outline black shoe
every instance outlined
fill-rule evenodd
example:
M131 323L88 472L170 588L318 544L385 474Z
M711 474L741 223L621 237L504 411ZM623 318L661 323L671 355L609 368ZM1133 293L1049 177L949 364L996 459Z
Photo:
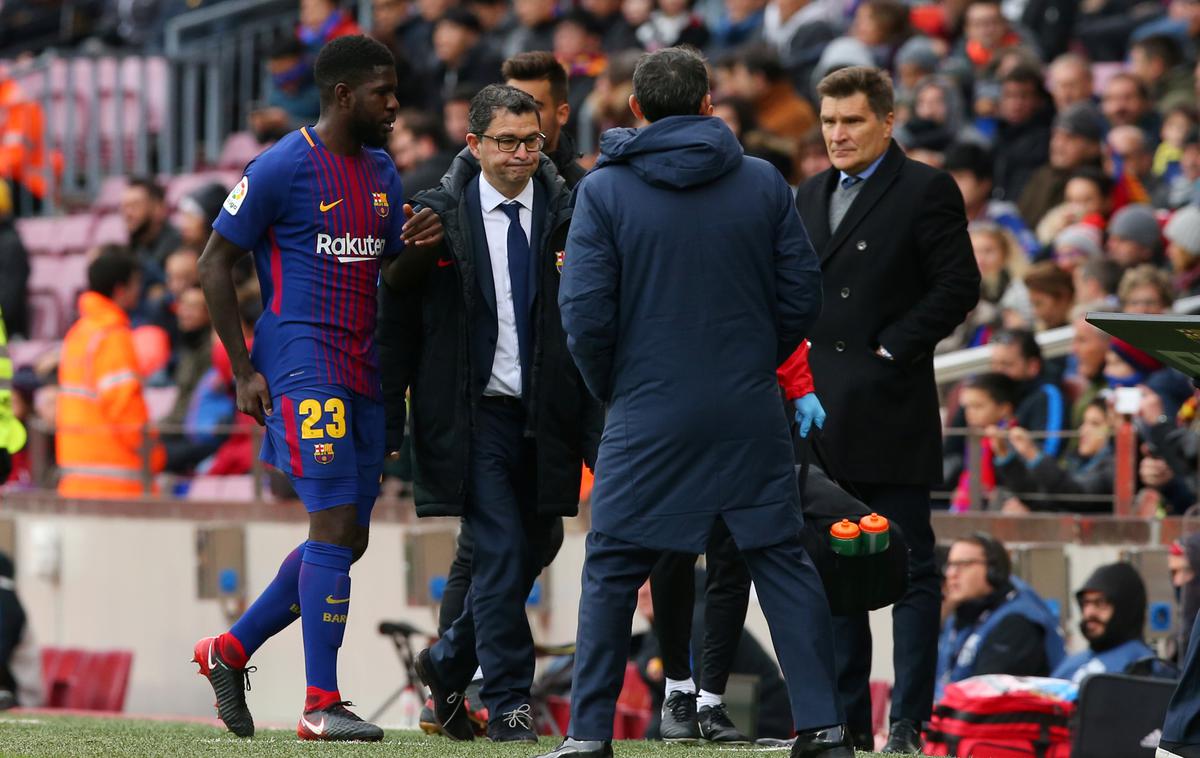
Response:
M9 710L17 706L15 695L12 691L6 690L0 690L0 710Z
M713 706L706 706L699 709L697 713L698 730L702 739L713 742L729 744L750 744L750 740L736 728L729 716L724 703Z
M907 754L914 755L921 754L923 750L923 743L918 725L914 721L906 719L898 719L891 722L888 741L881 752L888 754Z
M855 754L852 742L844 724L830 727L798 733L790 754L791 758L849 758L854 758Z
M610 741L581 741L568 737L563 740L559 747L550 752L538 756L535 758L612 758L613 754L612 746Z
M201 639L195 646L193 661L199 665L199 674L207 678L214 692L216 699L217 716L234 735L245 738L252 737L255 732L253 718L246 703L245 692L250 690L249 674L254 668L233 668L221 656L216 636Z
M695 693L676 691L667 698L663 705L660 730L661 738L667 742L694 742L699 740L701 735L697 717L696 703L697 697Z
M531 742L536 743L538 738L533 728L533 719L530 705L525 704L489 720L487 731L488 738L494 742Z
M430 691L433 704L435 725L440 733L453 740L466 741L474 740L475 732L466 710L463 692L453 691L440 680L430 658L430 654L427 649L420 652L414 662L414 666L418 675Z
M875 739L873 734L869 732L852 733L851 740L856 750L871 753L875 751Z
M380 727L365 721L346 708L353 703L342 701L323 709L304 712L297 725L297 736L303 740L328 741L381 741L385 734Z
M1194 744L1164 741L1160 740L1155 754L1155 758L1200 758L1200 744Z

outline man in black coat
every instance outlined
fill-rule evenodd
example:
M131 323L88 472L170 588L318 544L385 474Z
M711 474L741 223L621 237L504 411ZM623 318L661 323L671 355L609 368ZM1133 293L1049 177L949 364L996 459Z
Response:
M474 533L488 536L473 546L471 591L464 611L433 647L417 656L416 669L431 690L439 726L451 738L473 739L471 726L462 707L462 693L479 664L486 673L481 694L491 716L487 735L496 741L536 741L528 697L534 671L534 651L524 603L543 564L556 518L577 513L581 463L593 464L600 428L600 406L588 393L567 351L557 304L562 249L570 215L569 194L549 159L540 153L544 142L535 101L524 92L504 85L488 85L471 101L468 148L458 155L439 188L418 194L413 201L436 212L444 224L446 245L430 255L418 248L385 272L381 295L380 344L388 422L388 450L399 450L404 423L405 391L411 392L414 494L418 516L460 516Z
M822 263L825 306L811 336L810 364L830 423L826 439L832 471L854 487L869 507L900 525L911 547L909 591L893 610L896 682L891 711L890 752L918 752L920 723L931 715L941 594L930 521L930 487L941 480L941 428L932 357L934 346L960 324L978 299L980 277L969 240L962 196L950 175L908 159L891 138L893 97L890 79L876 68L852 67L828 75L819 86L822 127L833 167L810 179L798 190L797 205ZM834 619L840 687L853 735L870 749L871 717L868 681L871 664L870 630L865 614Z

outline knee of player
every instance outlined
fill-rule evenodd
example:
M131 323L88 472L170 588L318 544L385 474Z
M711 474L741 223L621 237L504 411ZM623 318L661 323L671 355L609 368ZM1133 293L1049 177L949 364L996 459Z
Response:
M352 505L346 505L319 511L310 514L310 539L354 549L360 538L360 528L356 519L356 508ZM365 539L362 546L365 551Z
M360 527L359 532L355 537L351 545L352 553L352 561L355 562L361 558L365 553L369 544L369 531L364 527Z

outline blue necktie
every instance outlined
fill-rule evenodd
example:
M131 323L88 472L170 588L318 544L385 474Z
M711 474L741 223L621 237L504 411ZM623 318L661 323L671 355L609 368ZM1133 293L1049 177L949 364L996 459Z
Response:
M529 275L532 256L530 245L520 222L519 214L521 206L516 202L502 204L500 208L508 217L510 221L507 236L508 265L522 373L523 378L529 366L531 342L530 325L530 314L531 296L529 284Z
M841 180L841 185L843 190L848 190L864 180L861 176L847 176Z

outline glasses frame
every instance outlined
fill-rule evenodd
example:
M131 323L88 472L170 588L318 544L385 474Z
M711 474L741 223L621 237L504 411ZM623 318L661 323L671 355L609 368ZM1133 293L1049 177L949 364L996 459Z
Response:
M505 153L515 153L520 145L524 145L528 153L540 153L545 146L547 139L546 135L540 131L525 138L519 138L510 135L497 138L497 137L483 133L475 133L478 138L483 139L490 139L495 142L498 150ZM516 141L516 145L510 150L505 150L501 145L501 140L511 139ZM531 149L528 142L533 139L538 139L538 145L535 149Z

